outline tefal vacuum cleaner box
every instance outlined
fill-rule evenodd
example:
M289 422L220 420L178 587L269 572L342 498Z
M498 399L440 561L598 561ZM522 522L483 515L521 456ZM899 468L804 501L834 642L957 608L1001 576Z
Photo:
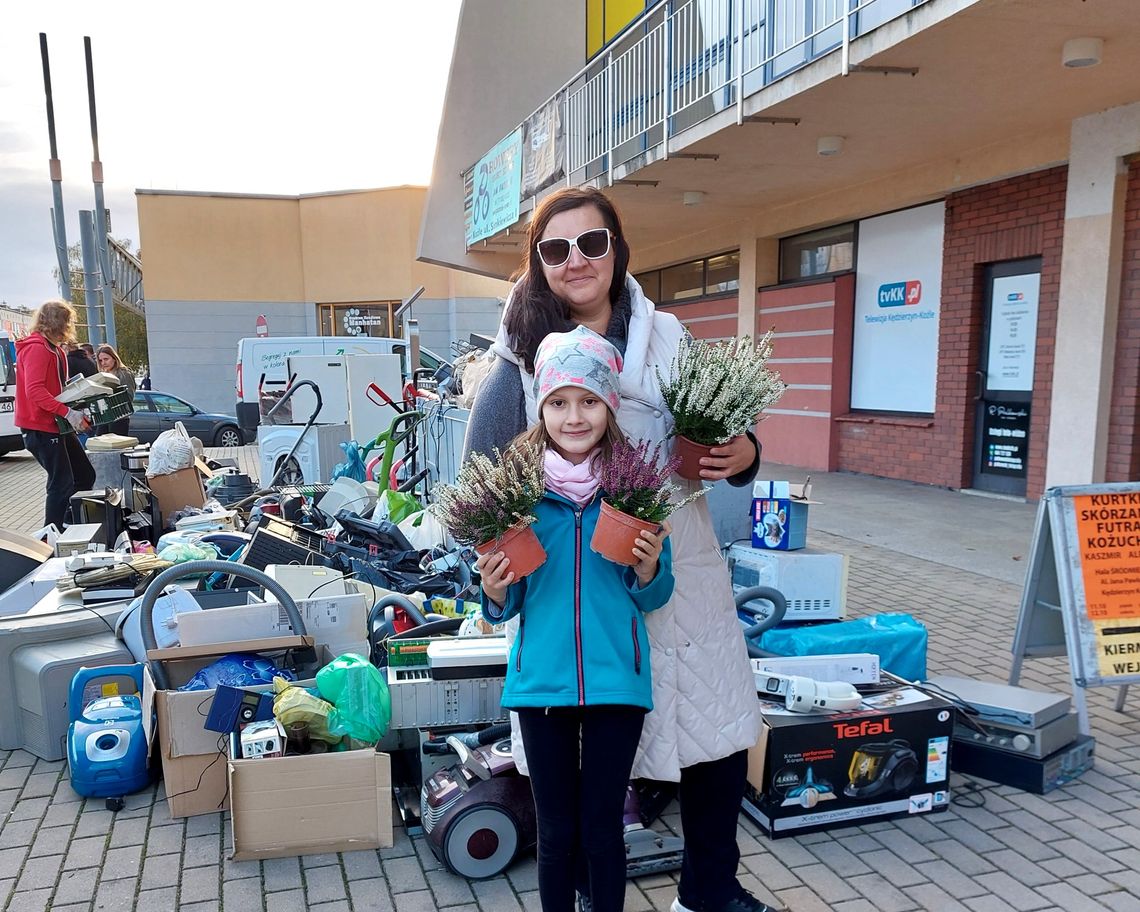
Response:
M764 726L758 744L749 751L748 780L744 808L771 839L870 820L945 811L949 804L950 745L954 714L950 703L907 686L867 697L859 710L836 713L792 713L779 704L764 704Z

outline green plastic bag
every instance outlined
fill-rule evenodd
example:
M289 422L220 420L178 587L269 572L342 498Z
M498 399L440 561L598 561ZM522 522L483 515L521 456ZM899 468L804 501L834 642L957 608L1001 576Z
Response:
M423 509L414 496L408 493L388 489L381 492L379 496L379 511L375 514L377 518L385 518L395 524L399 523L408 516L418 512Z
M391 719L391 702L386 680L378 669L361 656L349 653L338 657L319 671L316 676L316 684L321 696L335 707L328 716L328 731L335 735L345 735L365 743L375 743L386 733Z

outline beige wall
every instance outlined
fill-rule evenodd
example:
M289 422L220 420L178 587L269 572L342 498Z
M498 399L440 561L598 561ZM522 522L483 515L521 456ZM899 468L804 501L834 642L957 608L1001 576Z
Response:
M442 116L429 196L425 208L418 255L423 261L450 264L485 275L507 276L519 262L518 253L464 255L463 173L570 79L585 63L585 3L580 0L497 0L493 3L463 2Z
M500 296L506 293L505 283L414 261L427 188L413 186L293 197L275 197L138 191L141 244L144 253L147 297L155 300L341 302L403 299L423 284L425 300Z
M261 197L137 191L141 251L143 255L147 298L161 300L304 301L304 282L298 200L294 197Z

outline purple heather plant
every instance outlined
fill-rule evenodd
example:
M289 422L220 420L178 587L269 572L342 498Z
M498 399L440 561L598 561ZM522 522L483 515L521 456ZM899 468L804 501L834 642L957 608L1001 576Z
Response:
M533 509L543 495L545 488L542 448L536 444L511 445L504 453L494 449L494 460L482 454L473 453L461 469L454 485L442 484L433 491L435 501L428 509L449 530L457 542L476 545L502 537L510 528L534 522Z
M678 503L671 502L671 496L680 489L670 479L680 462L679 457L673 456L662 460L662 444L658 444L650 450L650 442L643 440L636 445L626 441L615 445L610 459L602 461L599 467L599 479L604 498L612 507L646 522L660 523L677 509L702 495L707 489L703 488Z

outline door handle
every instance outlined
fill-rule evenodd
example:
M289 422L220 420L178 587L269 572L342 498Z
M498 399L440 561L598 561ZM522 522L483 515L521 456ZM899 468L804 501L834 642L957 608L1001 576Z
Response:
M975 401L980 401L983 397L985 389L987 375L985 371L978 369L974 371L978 379L978 388L975 396L973 397Z

